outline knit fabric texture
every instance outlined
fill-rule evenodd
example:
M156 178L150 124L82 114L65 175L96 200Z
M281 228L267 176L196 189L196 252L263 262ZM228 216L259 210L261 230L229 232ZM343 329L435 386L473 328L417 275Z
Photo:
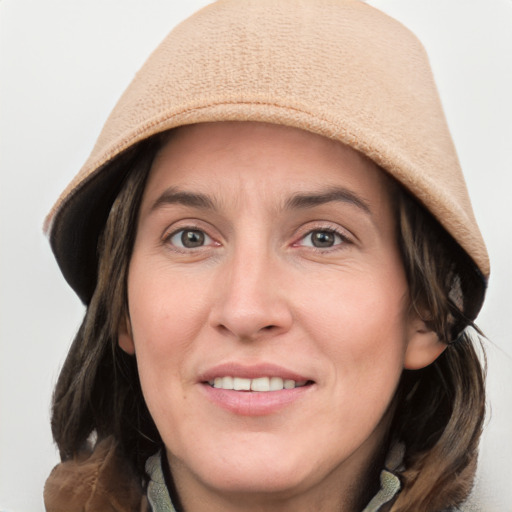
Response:
M155 134L186 124L222 121L258 121L292 126L337 140L365 154L393 176L431 212L469 255L486 281L490 270L487 252L473 213L464 179L446 121L425 50L416 37L397 21L359 0L220 0L203 9L176 27L147 60L110 115L88 160L60 197L46 219L45 227L58 262L67 280L86 303L89 297L79 276L95 271L95 261L77 258L90 244L94 247L103 219L94 214L97 203L112 201L113 185L105 178L119 171L121 157L131 148Z

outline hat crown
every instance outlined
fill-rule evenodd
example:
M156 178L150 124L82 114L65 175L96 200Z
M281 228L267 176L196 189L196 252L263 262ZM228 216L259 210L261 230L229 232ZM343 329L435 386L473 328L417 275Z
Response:
M407 188L439 221L471 257L484 277L489 275L488 255L474 217L467 190L424 48L415 36L397 21L359 0L219 0L203 9L177 26L151 55L114 108L87 162L46 219L54 251L66 277L74 289L78 288L74 275L81 271L69 262L69 243L84 245L91 242L64 234L74 230L70 205L90 184L97 173L107 173L122 153L152 135L185 124L218 121L258 121L289 125L337 140L367 155Z

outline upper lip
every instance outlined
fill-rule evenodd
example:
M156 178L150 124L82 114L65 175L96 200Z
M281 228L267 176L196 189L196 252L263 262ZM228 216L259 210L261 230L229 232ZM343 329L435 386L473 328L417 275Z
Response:
M252 379L263 377L279 377L284 380L305 381L314 380L309 377L281 366L270 363L246 364L242 364L234 362L228 362L212 367L199 375L199 382L207 382L213 380L218 377L223 377L228 376Z

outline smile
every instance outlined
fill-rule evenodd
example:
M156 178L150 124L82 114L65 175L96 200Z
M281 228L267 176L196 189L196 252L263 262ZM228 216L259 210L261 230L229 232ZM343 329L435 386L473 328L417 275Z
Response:
M293 389L307 385L309 381L304 380L300 381L296 381L291 379L284 379L280 377L271 377L245 378L239 377L226 376L222 377L216 377L215 379L207 381L209 385L217 389L241 391L270 392Z

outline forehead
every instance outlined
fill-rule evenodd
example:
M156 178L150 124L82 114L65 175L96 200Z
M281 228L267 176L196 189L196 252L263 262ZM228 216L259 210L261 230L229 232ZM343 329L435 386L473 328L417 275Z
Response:
M218 195L236 194L246 190L254 194L261 190L278 198L294 192L308 192L315 189L343 186L365 196L369 203L375 203L389 196L389 178L379 167L366 157L353 149L338 142L303 130L285 126L254 122L219 122L185 126L172 131L155 158L146 187L145 198L152 198L170 186L195 190L199 192Z

